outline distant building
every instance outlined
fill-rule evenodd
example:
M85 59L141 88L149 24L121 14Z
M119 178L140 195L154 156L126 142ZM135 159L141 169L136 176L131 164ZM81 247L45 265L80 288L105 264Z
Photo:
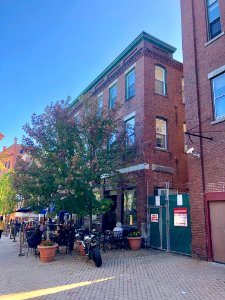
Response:
M88 92L99 98L99 106L110 109L118 102L122 103L121 116L128 131L129 139L127 146L133 149L138 142L142 147L141 154L126 166L122 167L120 171L130 176L135 175L138 179L137 184L131 185L125 189L104 191L114 202L115 214L111 214L114 222L119 221L125 225L139 226L147 221L148 195L164 195L166 182L169 182L171 193L186 192L188 184L187 166L184 141L185 115L185 107L182 89L183 67L181 63L173 59L173 54L177 49L146 33L142 32L81 94ZM73 102L74 117L79 123L79 97Z
M4 146L2 151L0 153L0 158L1 162L2 170L0 168L0 175L8 172L13 170L16 162L17 157L23 155L22 145L21 144L17 144L17 138L14 138L14 144L9 147L6 147Z
M186 106L187 131L189 136L188 141L189 152L188 157L188 163L191 201L192 245L193 254L207 259L225 263L225 158L224 154L225 144L225 34L225 1L221 0L181 0L182 22L183 31L184 75L184 86Z

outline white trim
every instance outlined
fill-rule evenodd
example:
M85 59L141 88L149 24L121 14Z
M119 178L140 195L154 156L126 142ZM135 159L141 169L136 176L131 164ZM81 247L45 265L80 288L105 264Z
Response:
M97 98L101 97L103 95L103 91L97 95Z
M133 112L128 115L124 117L124 121L126 121L134 117L135 117L136 114L135 111Z
M212 39L210 40L206 43L205 42L205 47L212 43L219 38L224 35L224 31L222 32Z
M135 63L127 69L124 73L125 75L130 72L130 71L136 67L136 63Z
M108 87L108 89L109 89L115 85L116 84L117 84L118 79L114 80Z
M219 68L213 71L208 74L208 79L210 79L219 75L223 73L224 71L225 73L225 65L224 65Z
M119 172L123 174L123 173L127 173L137 171L149 169L149 164L145 163L140 164L136 165L135 165L120 169L119 168Z
M223 116L221 117L219 119L219 117L215 120L211 122L211 126L212 125L225 121L225 116Z

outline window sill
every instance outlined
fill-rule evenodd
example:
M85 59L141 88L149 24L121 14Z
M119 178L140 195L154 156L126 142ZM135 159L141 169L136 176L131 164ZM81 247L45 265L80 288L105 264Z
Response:
M170 150L164 148L156 147L156 151L157 150L170 153Z
M222 36L224 35L224 31L222 32L212 39L210 40L206 43L205 42L205 47L209 45L214 42L214 41L218 39Z
M131 100L131 99L135 97L135 96L136 95L132 96L129 98L124 101L127 102Z
M222 117L217 119L211 122L211 126L212 125L223 122L224 120L225 122L225 116Z
M163 94L155 92L154 93L155 95L164 96L162 97L168 98L168 95L167 94Z

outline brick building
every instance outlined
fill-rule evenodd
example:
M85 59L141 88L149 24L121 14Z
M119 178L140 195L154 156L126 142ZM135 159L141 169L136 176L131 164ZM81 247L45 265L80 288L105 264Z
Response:
M23 152L21 144L17 144L17 138L14 138L14 144L9 147L5 147L4 145L2 152L0 152L0 156L1 162L3 169L1 170L0 168L0 175L7 172L12 171L16 162L17 157L22 155Z
M224 167L225 123L225 38L224 34L225 26L225 2L222 0L181 0L183 39L184 65L184 84L185 90L187 127L189 138L188 146L191 150L188 159L191 205L192 227L192 248L195 255L211 260L225 262L225 171Z
M170 183L170 192L187 192L187 168L186 155L184 151L184 134L183 129L185 125L184 106L182 95L182 83L183 71L181 63L173 59L173 54L176 49L162 41L146 33L142 32L91 84L81 94L90 92L99 99L99 104L110 109L118 100L122 105L120 112L126 126L129 130L129 147L138 143L142 149L141 154L137 157L127 166L121 168L121 172L137 177L137 183L124 190L109 190L105 193L114 200L116 211L116 219L126 225L139 225L146 222L147 206L147 196L161 194L165 189L166 182ZM75 118L79 118L79 97L73 103Z

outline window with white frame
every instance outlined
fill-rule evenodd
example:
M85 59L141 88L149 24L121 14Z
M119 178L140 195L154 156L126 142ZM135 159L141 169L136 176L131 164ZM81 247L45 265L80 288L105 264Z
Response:
M162 95L166 95L166 69L160 66L155 66L155 92Z
M79 125L80 121L80 117L79 112L75 114L75 124L78 125Z
M182 78L181 81L182 95L182 103L185 103L185 99L184 90L184 78Z
M115 107L116 100L117 96L117 84L113 85L113 86L109 88L109 108L112 109Z
M135 69L133 69L128 73L126 75L126 100L130 100L129 99L135 96L135 77L136 77L135 73Z
M208 29L209 39L212 39L221 33L221 23L220 16L219 1L217 0L205 0L207 1L208 17Z
M108 149L110 150L113 144L116 140L116 133L112 133L108 143Z
M126 132L126 139L127 137L126 145L129 146L133 145L135 142L135 117L133 117L129 119L128 118L125 122Z
M98 101L98 109L97 112L98 110L98 114L99 116L102 112L103 108L103 95L101 95L103 94L99 95L97 99Z
M167 149L167 121L165 119L161 118L156 118L156 147L162 149Z
M185 134L187 130L187 128L186 123L183 123L183 127L184 139L184 152L188 151L187 150L187 135Z
M220 117L225 117L225 73L221 74L213 79L212 80L213 95L214 105L214 113L215 119L222 118Z

